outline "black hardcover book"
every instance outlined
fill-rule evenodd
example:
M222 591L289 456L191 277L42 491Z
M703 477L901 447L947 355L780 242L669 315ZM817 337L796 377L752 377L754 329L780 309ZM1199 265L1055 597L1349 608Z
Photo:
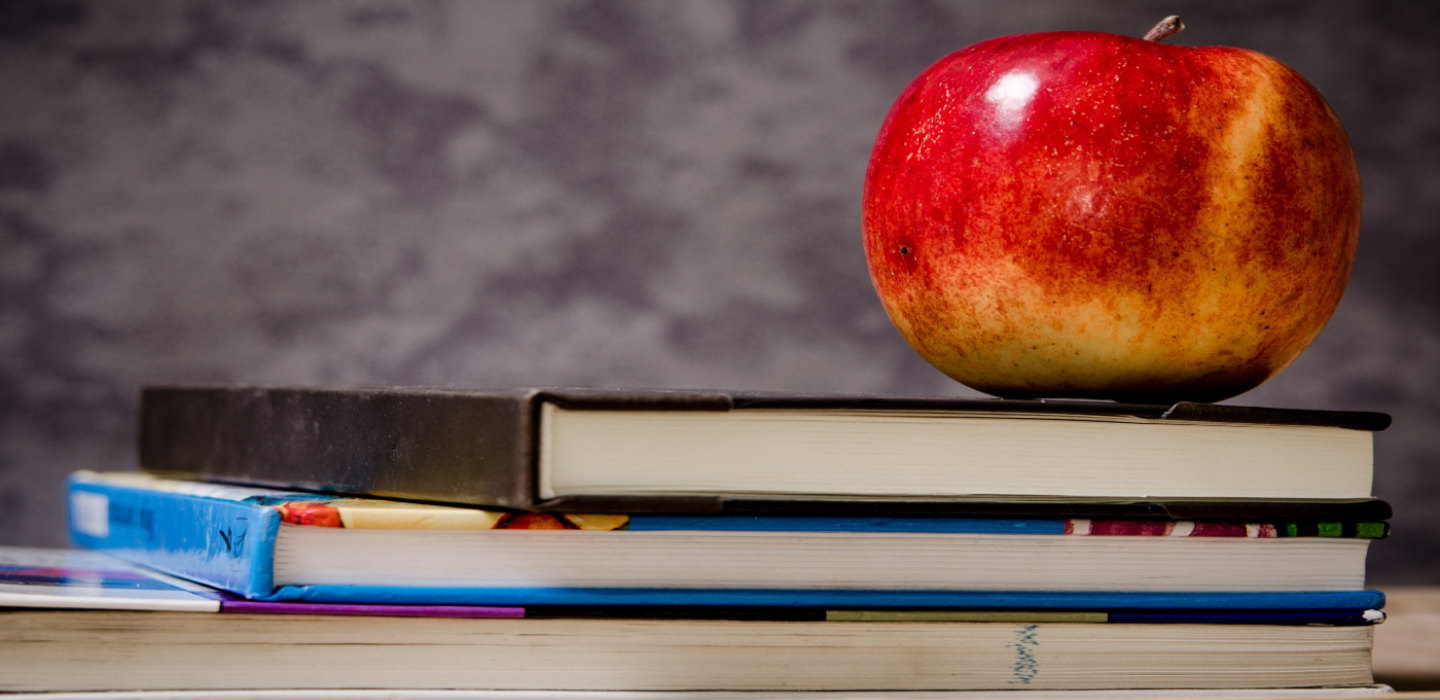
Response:
M1030 401L851 395L556 389L463 390L406 388L340 389L216 387L150 387L143 392L140 443L141 469L164 476L501 508L578 512L721 512L768 514L904 514L1155 518L1258 521L1275 520L1374 521L1390 517L1389 505L1371 498L1372 432L1388 427L1389 416L1375 413L1290 410L1187 403L1165 406L1073 401Z

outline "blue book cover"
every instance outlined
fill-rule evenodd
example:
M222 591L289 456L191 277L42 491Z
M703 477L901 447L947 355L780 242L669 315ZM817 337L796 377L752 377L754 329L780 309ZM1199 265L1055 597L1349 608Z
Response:
M299 602L263 602L250 600L138 566L101 552L0 546L0 607L101 610L129 610L258 614L285 614L408 617L493 618L524 618L524 607L339 604Z
M82 472L70 476L68 499L71 540L81 547L99 550L136 563L251 598L267 596L274 592L273 563L274 547L280 521L280 512L243 499L265 496L261 490L221 491L227 488L197 483L192 493L177 485L174 491L155 488L142 477L130 480L120 475L94 475Z
M136 610L215 612L220 611L223 594L206 587L144 569L99 552L11 547L0 547L0 607Z
M1166 532L1115 532L1114 522L1102 528L1087 520L948 518L817 518L514 513L159 479L145 475L78 472L69 481L70 530L75 543L255 600L355 604L485 605L775 606L780 607L1188 611L1358 611L1383 607L1383 595L1376 591L1340 590L1275 592L919 590L772 587L493 585L276 585L276 542L284 526L361 529L677 531L758 532L952 533L1069 539L1073 535L1103 534L1249 538L1275 537L1274 528L1240 524L1223 533L1200 523L1163 523Z
M1383 608L1385 595L1378 591L1264 593L1260 592L1213 593L984 591L847 590L579 588L404 588L361 586L320 585L316 586L282 586L265 599L325 603L390 603L525 606L725 606L1006 610L1020 610L1183 611L1358 611Z

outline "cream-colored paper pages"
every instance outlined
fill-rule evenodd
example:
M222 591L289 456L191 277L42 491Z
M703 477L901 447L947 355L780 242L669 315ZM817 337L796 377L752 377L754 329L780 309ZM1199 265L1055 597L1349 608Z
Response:
M1368 431L1311 426L1192 423L1122 418L964 414L936 412L760 409L724 411L570 411L546 403L542 408L539 472L540 496L644 494L810 495L943 498L1036 497L1119 499L1363 499L1370 498L1374 440Z

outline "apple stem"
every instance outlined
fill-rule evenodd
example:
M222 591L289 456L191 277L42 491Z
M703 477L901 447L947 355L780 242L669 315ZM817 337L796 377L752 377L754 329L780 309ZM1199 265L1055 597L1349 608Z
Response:
M1143 38L1144 40L1159 42L1169 37L1182 31L1185 27L1184 23L1178 15L1171 15L1163 19L1152 28Z

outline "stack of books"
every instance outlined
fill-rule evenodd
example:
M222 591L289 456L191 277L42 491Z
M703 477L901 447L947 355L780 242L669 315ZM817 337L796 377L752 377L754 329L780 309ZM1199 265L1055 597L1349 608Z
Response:
M120 582L90 588L163 590L183 606L232 614L11 610L0 628L2 690L346 688L453 688L539 690L986 690L1364 688L1370 684L1371 626L1382 620L1383 594L1364 587L1366 547L1388 533L1389 506L1371 497L1372 433L1389 425L1386 415L1215 406L701 392L368 390L153 388L144 393L140 445L141 473L76 473L69 482L70 523L75 542L147 568L104 573L100 563L68 564ZM72 607L97 607L71 595Z

